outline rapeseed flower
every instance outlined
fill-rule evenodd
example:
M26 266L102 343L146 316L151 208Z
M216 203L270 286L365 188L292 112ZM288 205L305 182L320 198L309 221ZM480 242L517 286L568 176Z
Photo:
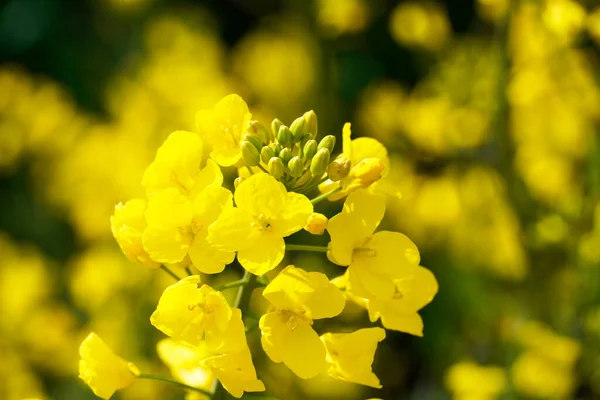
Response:
M214 248L207 242L208 228L218 217L224 211L232 208L232 194L226 189L220 186L212 184L205 188L192 200L174 188L170 188L157 193L150 198L146 215L148 226L145 230L142 238L144 247L153 260L163 263L177 263L183 261L187 254L195 267L203 273L212 274L222 272L225 266L233 261L235 254L232 252Z
M382 341L386 336L384 329L377 327L371 328L361 329L351 333L326 333L320 337L327 351L327 360L329 364L328 374L334 378L369 386L376 388L382 387L376 375L372 372L371 368L378 343Z
M193 346L197 346L204 341L210 348L220 348L229 338L225 336L232 316L232 310L226 300L220 292L216 291L207 285L200 285L200 276L194 275L185 278L165 289L154 312L151 316L150 321L155 327L173 339L183 341Z
M463 361L451 366L446 374L446 386L453 394L453 399L458 400L473 400L477 399L486 400L492 400L498 398L505 389L507 380L505 371L500 366L485 366L479 365L471 361Z
M149 268L158 268L159 264L150 258L148 254L144 249L142 243L142 235L146 227L145 215L147 204L145 200L141 199L132 199L124 204L120 203L115 207L115 211L110 220L112 233L123 252L129 260L139 263Z
M261 340L263 348L271 360L278 363L282 362L292 370L299 377L305 379L311 378L326 370L327 366L325 347L312 327L313 320L318 319L335 317L341 313L345 304L342 292L329 282L324 274L317 272L307 272L290 264L264 289L263 295L272 305L266 314L261 317L259 324L262 334Z
M217 162L220 166L231 166L236 164L241 158L241 141L251 117L248 107L244 100L239 96L235 94L231 94L219 101L212 110L205 110L199 111L196 115L196 124L201 136L212 146L212 150L210 154L211 158Z
M284 238L302 229L313 210L311 202L303 195L287 191L284 185L268 174L260 173L250 177L239 184L235 192L234 197L236 207L224 210L216 221L209 226L207 240L213 247L226 251L237 251L238 260L245 269L254 274L261 275L275 268L283 258L285 250Z
M192 346L184 342L166 338L157 343L157 352L159 357L169 368L172 374L177 380L190 386L210 390L213 384L214 378L209 368L201 364L201 361L210 353L206 347Z
M166 189L175 188L183 194L192 198L201 190L212 183L219 185L223 182L222 173L214 162L207 160L206 166L202 168L204 144L198 135L185 131L176 131L171 133L158 150L154 160L145 171L142 182L149 196Z
M90 387L97 396L104 399L108 399L118 390L131 386L140 372L134 364L126 361L114 354L112 350L105 344L99 336L92 331L80 345L79 377Z
M346 199L342 212L331 218L328 223L327 229L331 237L328 256L332 262L342 266L348 266L348 280L354 294L362 298L388 300L392 299L397 290L394 280L406 277L418 267L420 256L417 248L411 240L401 233L388 231L374 232L381 221L385 211L385 205L382 198L362 190L353 193Z

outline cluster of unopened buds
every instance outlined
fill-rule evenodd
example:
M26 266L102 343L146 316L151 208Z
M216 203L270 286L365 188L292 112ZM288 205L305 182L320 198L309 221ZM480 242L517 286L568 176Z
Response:
M245 334L258 326L264 351L272 361L284 364L304 380L325 372L335 378L377 388L382 387L371 366L377 346L387 335L382 327L366 328L347 333L319 333L312 327L315 320L340 316L348 300L367 308L372 323L380 319L384 328L422 336L423 323L418 313L437 293L437 283L431 271L419 266L420 255L414 243L401 233L377 229L385 214L385 198L377 189L377 183L387 172L389 162L385 146L371 138L350 139L350 123L343 127L343 153L332 158L336 138L331 135L317 139L317 115L311 110L295 120L289 127L276 119L269 128L252 118L245 101L237 95L228 95L211 110L197 112L197 132L175 131L166 139L142 178L148 199L134 199L116 206L111 222L112 232L127 257L149 268L161 268L177 279L162 295L149 321L168 337L156 346L160 357L171 369L174 379L141 373L137 367L115 355L96 334L91 333L81 345L80 377L102 398L109 399L115 391L131 385L137 378L169 380L189 390L211 396L222 387L238 399L245 392L262 392L266 388L257 375ZM266 274L279 267L286 251L321 251L332 262L340 266L340 276L332 279L308 266L286 266L269 281ZM210 286L203 282L209 275L220 273L236 259L246 273L241 279ZM329 234L322 246L286 243L286 238L303 229L314 235ZM257 288L270 304L260 319L249 312L250 293ZM342 211L329 219L313 209L323 200L344 200ZM238 167L233 193L223 186L224 178L220 167ZM221 291L238 289L236 300L231 305ZM204 370L203 379L197 380L198 375L184 372ZM174 271L186 271L189 275L181 280Z

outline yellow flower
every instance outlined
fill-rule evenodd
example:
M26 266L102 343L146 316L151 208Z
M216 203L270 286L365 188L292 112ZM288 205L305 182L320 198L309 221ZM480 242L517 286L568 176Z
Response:
M118 390L131 386L140 373L137 367L133 364L124 360L113 353L111 349L98 336L92 331L81 344L79 350L81 358L79 364L79 376L93 391L97 396L104 399L108 399Z
M163 293L155 310L150 319L152 325L173 339L184 341L191 345L198 346L204 339L210 348L219 348L223 346L226 339L225 335L227 331L232 314L231 308L221 293L206 285L200 286L200 276L195 275L184 278L177 283L167 287Z
M288 193L284 185L268 174L261 173L252 176L240 183L235 192L234 197L237 208L226 209L208 229L208 242L215 247L227 251L237 251L240 264L251 273L261 275L277 266L283 258L285 249L284 238L302 229L313 210L311 202L303 195L296 193Z
M308 272L290 265L283 270L264 290L263 295L273 305L266 314L261 317L259 324L262 335L261 340L263 348L271 360L278 363L282 362L292 370L295 374L304 379L312 378L325 370L327 366L325 349L317 334L311 327L314 319L331 318L341 314L345 304L343 294L328 279L324 274L316 272Z
M420 316L417 312L426 305L431 302L438 290L438 284L432 272L423 267L419 266L402 278L394 280L395 288L395 293L391 299L373 299L367 300L367 308L369 313L369 317L372 323L380 318L383 326L388 329L409 333L418 336L423 336L423 322Z
M372 328L361 329L351 333L326 333L320 337L325 346L327 353L327 360L330 365L329 367L328 374L335 378L377 388L381 388L380 382L376 375L372 372L371 368L378 343L386 337L385 330L381 328L376 327Z
M362 298L375 299L392 299L396 290L395 279L400 279L408 275L418 266L420 259L418 249L410 239L401 233L386 231L374 232L382 219L385 211L385 205L381 197L371 194L364 190L360 190L351 194L345 202L342 212L333 217L329 221L327 229L331 237L328 256L332 262L342 266L348 266L348 278L354 294Z
M329 179L318 186L321 193L326 193L340 187L343 189L327 198L331 201L335 201L343 198L352 192L362 188L366 188L371 186L385 176L389 170L389 160L387 149L380 142L373 138L363 137L351 140L351 123L346 123L343 128L343 156L351 161L351 166L350 173L344 178L339 181L335 182Z
M245 332L240 309L234 308L223 335L225 346L211 347L207 341L200 341L197 346L191 346L183 342L179 342L168 339L161 341L158 348L160 357L170 367L172 372L177 379L192 386L208 389L211 385L214 378L218 379L226 390L234 396L238 398L242 396L244 392L257 392L265 390L264 384L257 377L245 336Z
M173 376L179 381L193 387L209 390L211 389L214 379L210 369L202 364L202 360L212 353L204 346L192 346L184 342L171 339L164 339L157 343L157 352L159 357L169 368Z
M449 369L446 375L446 386L453 394L453 398L457 400L477 399L486 400L491 400L498 397L504 390L506 386L506 375L504 371L501 367L493 366L482 366L470 361L464 361L453 365Z
M160 191L171 188L177 189L184 195L193 197L198 192L210 184L214 183L220 185L224 179L217 165L209 159L204 168L200 169L203 159L203 143L199 136L193 133L185 131L177 131L170 134L158 151L154 160L145 171L142 182L149 196Z
M328 220L326 216L320 213L311 213L309 216L304 229L310 233L314 235L319 235L323 234L326 228Z
M110 220L112 233L123 252L129 260L139 263L149 268L158 268L160 264L152 260L144 249L142 243L142 234L146 226L145 214L146 208L146 201L139 199L133 199L124 204L120 203L115 207L115 211Z
M174 263L181 262L188 254L191 261L198 270L204 273L211 274L222 272L226 265L231 263L235 256L234 252L214 248L207 242L208 228L218 217L225 210L232 208L232 195L227 189L216 185L209 185L192 200L181 194L176 188L170 188L157 193L150 198L146 215L148 226L144 232L142 237L144 248L153 260L163 263Z
M220 165L225 166L231 166L237 163L241 157L240 143L243 135L251 118L251 115L247 105L241 97L235 94L232 94L225 97L216 104L212 110L201 110L196 115L196 124L201 136L212 145L213 149L209 156Z

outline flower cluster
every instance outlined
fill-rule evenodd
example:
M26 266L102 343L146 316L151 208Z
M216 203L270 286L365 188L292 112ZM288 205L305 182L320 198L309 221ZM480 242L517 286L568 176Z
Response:
M149 321L169 338L158 343L159 357L169 366L179 385L211 396L214 378L232 395L240 398L244 392L262 392L266 389L256 372L245 334L258 326L263 350L272 361L283 364L304 380L326 372L330 377L378 388L382 386L371 367L378 343L387 336L381 327L363 328L350 333L316 332L314 320L334 318L343 312L347 298L367 308L371 322L381 318L383 328L422 335L423 323L418 313L437 293L437 282L430 271L419 265L420 257L416 245L402 233L377 229L385 214L385 199L377 185L390 166L384 145L372 138L351 139L350 124L343 126L343 153L334 158L335 136L317 137L317 115L311 110L287 126L276 118L269 128L253 119L243 98L230 94L210 109L196 113L197 132L175 131L166 139L141 179L148 198L131 200L117 206L111 220L112 232L126 257L149 268L162 268L178 281L165 289ZM153 379L154 375L142 374L106 349L102 341L91 335L82 345L80 374L98 396L109 398L114 391L132 384L136 377ZM345 268L345 273L332 280L322 273L288 265L275 274L287 251L299 250L325 252L330 261ZM317 236L329 232L330 242L321 246L286 244L285 238L303 229ZM246 272L242 279L211 286L209 275L219 274L236 260ZM341 212L330 219L314 210L315 205L326 199L335 201L346 198ZM249 312L250 294L259 286L269 305L260 318ZM238 167L232 194L220 167ZM238 287L238 297L231 303L221 291ZM181 280L178 275L185 270L189 275Z

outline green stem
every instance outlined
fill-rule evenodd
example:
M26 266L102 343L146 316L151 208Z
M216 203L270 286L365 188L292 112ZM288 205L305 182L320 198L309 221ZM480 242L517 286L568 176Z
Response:
M303 251L316 252L320 252L327 253L328 249L327 246L302 245L300 244L286 244L286 247L285 247L287 251Z
M173 272L167 267L165 265L161 265L160 268L172 277L177 281L178 281L182 280Z
M150 374L143 373L138 376L138 378L167 382L187 390L190 390L198 392L210 397L212 397L212 393L206 390L190 386L183 383L175 380L168 377Z
M240 279L238 280L237 280L218 285L213 288L217 291L220 291L233 288L244 286L248 284L248 280L244 279Z
M311 203L314 205L318 204L318 203L332 195L342 190L341 186L336 188L326 193L320 195L311 200Z
M188 274L188 276L194 275L190 267L189 266L185 268L185 269Z
M251 167L247 166L246 167L249 172L250 176L254 175L254 172Z

